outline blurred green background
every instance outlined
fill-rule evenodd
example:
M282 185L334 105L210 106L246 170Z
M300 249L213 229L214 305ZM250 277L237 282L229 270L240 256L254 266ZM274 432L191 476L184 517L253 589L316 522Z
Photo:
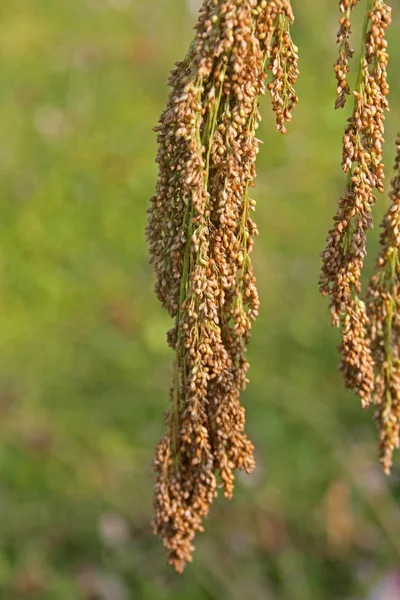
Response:
M248 431L256 445L258 468L252 476L238 476L234 501L216 500L206 524L206 533L198 536L195 561L180 578L167 567L161 543L151 535L152 451L163 430L162 415L167 406L172 357L164 336L171 323L153 294L154 277L148 261L144 232L149 197L154 193L156 175L154 126L166 100L168 70L183 57L192 36L198 2L192 0L15 0L0 3L0 562L0 600L211 600L215 599L320 600L393 600L400 597L400 452L391 480L382 475L376 453L377 436L372 412L363 414L354 395L344 392L337 368L338 332L331 329L327 301L318 294L319 255L345 180L340 170L341 136L348 110L333 111L335 88L332 64L336 56L337 3L330 0L292 0L297 19L292 34L300 50L299 105L286 138L276 133L268 97L262 103L261 149L255 198L259 201L256 217L260 232L254 255L262 306L249 351L251 383L243 398L248 413ZM389 36L390 52L391 111L387 120L386 164L392 165L396 129L400 129L400 4L393 1L395 17ZM372 232L366 272L373 266L379 228ZM388 199L379 197L376 212L378 220Z

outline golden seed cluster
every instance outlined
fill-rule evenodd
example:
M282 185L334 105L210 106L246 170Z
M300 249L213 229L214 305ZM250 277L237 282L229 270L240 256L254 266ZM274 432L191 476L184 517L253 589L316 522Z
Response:
M339 200L333 226L328 234L326 248L321 254L323 263L320 280L321 293L331 298L330 306L334 325L340 326L342 331L341 356L341 367L346 386L358 392L363 407L370 405L374 383L374 369L368 332L368 319L365 304L360 298L361 288L360 280L366 249L366 231L373 226L371 210L375 200L374 190L383 191L384 168L382 161L382 148L384 140L384 123L385 113L388 109L386 72L388 57L385 35L391 20L391 9L381 0L369 0L366 6L363 33L363 50L358 78L354 92L354 108L345 130L343 140L342 169L347 175L345 194ZM341 9L346 14L355 6L354 2L341 3Z
M272 71L271 93L278 129L283 132L298 99L293 87L298 74L296 49L290 38L289 23L294 19L288 0L204 0L193 42L184 61L176 64L168 82L172 89L158 127L158 179L156 196L152 199L147 230L150 254L157 275L156 294L175 321L175 326L168 334L168 344L176 351L170 408L166 415L166 433L157 448L154 464L156 470L154 531L162 538L171 563L179 573L192 558L194 533L202 530L202 523L216 494L218 480L222 482L226 498L232 497L235 469L250 471L254 468L253 446L245 434L245 412L239 401L240 392L246 387L248 365L245 354L252 322L258 315L259 303L251 259L253 243L258 229L250 216L256 205L249 195L256 175L255 165L260 143L256 136L259 120L259 96L265 94L266 67Z
M400 160L400 132L396 141L397 150L394 168L395 174L391 182L390 205L381 223L382 231L380 239L381 251L378 258L376 271L371 280L367 291L366 300L369 322L369 334L371 341L371 349L375 364L375 377L374 400L377 405L376 416L380 431L380 447L381 461L385 472L389 475L392 464L393 450L400 446L400 352L399 347L400 323Z

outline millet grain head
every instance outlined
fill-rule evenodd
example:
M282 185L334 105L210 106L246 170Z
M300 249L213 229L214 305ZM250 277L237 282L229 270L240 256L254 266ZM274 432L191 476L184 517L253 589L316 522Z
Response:
M202 523L216 494L217 480L221 481L226 498L232 497L235 469L250 471L254 468L253 446L245 434L245 411L238 398L246 386L248 365L245 355L252 322L258 316L259 303L250 253L258 230L251 217L256 204L249 195L256 176L255 164L260 144L256 132L260 120L259 97L266 92L266 66L272 71L271 93L278 129L284 133L297 99L293 86L298 74L296 49L290 39L289 28L293 15L288 0L204 0L194 38L184 62L177 63L169 79L171 91L157 128L159 173L156 194L151 202L147 231L150 255L157 277L156 292L162 304L175 320L175 326L168 334L168 344L176 351L170 407L166 415L166 433L157 448L154 464L156 473L154 530L162 539L172 564L179 573L192 558L194 535L203 528Z
M374 384L374 371L369 338L367 334L368 318L364 302L360 299L361 289L361 276L366 249L366 231L373 226L372 207L376 200L375 190L381 192L383 188L384 167L382 161L382 148L384 141L384 125L385 113L388 109L386 71L388 60L386 30L391 21L391 9L381 0L366 2L363 32L363 49L356 86L353 92L354 106L343 136L342 169L347 176L345 193L339 200L333 226L328 233L326 248L322 253L322 267L320 279L320 288L322 295L329 296L333 323L341 328L342 336L340 365L346 386L356 391L360 397L362 406L366 407L371 403ZM341 3L348 13L355 3Z

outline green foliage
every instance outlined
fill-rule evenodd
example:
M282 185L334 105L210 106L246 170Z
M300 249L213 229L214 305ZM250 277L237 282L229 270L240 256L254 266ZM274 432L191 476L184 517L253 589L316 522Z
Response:
M239 478L236 497L230 504L219 498L206 524L206 533L198 537L195 561L179 579L166 565L162 547L151 534L152 452L162 432L162 414L167 406L172 354L164 339L170 322L153 294L153 279L144 238L147 205L155 184L155 136L151 131L165 102L167 71L186 52L194 19L185 0L70 0L16 0L0 6L0 184L1 188L0 253L0 597L5 600L36 599L49 600L105 599L196 600L258 598L321 600L366 597L365 591L400 562L399 466L389 481L381 472L376 453L376 430L351 394L345 394L336 368L338 333L330 329L327 303L318 293L319 256L334 206L345 185L340 170L341 136L347 112L334 112L335 82L331 65L335 59L336 5L329 0L295 2L293 36L300 49L299 105L286 137L276 134L268 98L263 103L262 146L255 197L258 201L256 219L261 233L253 253L262 305L249 351L251 383L243 399L248 409L248 432L257 445L258 470L253 476ZM395 134L399 126L400 13L394 6L394 21L389 35L391 111L387 121L386 164L391 165ZM382 196L376 210L378 219L388 202ZM369 255L370 273L377 243Z

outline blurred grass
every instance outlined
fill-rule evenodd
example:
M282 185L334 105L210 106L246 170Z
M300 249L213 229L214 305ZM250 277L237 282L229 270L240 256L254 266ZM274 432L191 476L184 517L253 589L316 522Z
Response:
M330 328L327 302L318 293L319 256L343 182L340 167L341 135L347 112L333 112L334 82L331 66L335 57L337 7L329 0L293 2L297 18L293 33L301 54L300 103L287 137L276 135L268 99L263 100L262 146L255 197L258 201L257 221L260 231L254 255L262 304L249 352L251 383L243 398L248 410L248 429L257 446L258 470L250 477L238 477L236 497L230 504L219 498L198 541L195 562L180 579L166 567L162 547L151 535L152 451L162 432L162 414L167 405L172 356L164 340L170 321L156 301L144 237L147 205L155 185L155 135L151 132L165 101L167 72L186 52L195 19L186 0L70 0L18 0L0 5L0 184L1 188L0 253L0 598L54 600L101 599L195 600L258 598L311 600L367 598L367 591L400 564L400 471L397 465L390 481L381 474L376 455L376 433L371 414L362 413L354 396L344 393L336 367L338 334ZM391 112L387 120L386 164L390 165L399 122L400 15L397 4L390 39ZM371 234L368 270L373 266L378 230ZM380 197L375 214L378 220L388 200Z

